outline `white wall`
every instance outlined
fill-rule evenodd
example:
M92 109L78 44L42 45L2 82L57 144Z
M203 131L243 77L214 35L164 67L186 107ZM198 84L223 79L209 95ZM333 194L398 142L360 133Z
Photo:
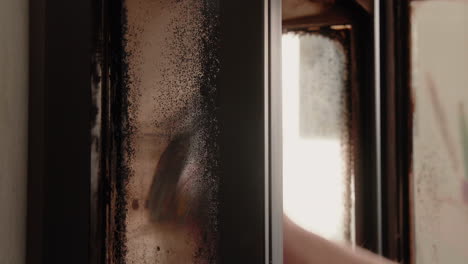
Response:
M26 194L27 158L27 116L28 64L28 9L27 0L0 0L0 7L0 264L11 264L24 263L25 253Z

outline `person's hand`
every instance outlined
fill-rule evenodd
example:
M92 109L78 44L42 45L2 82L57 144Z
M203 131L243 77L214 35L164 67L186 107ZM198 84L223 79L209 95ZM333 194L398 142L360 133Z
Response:
M363 249L357 248L354 249L338 245L305 230L298 226L285 216L284 215L283 228L283 233L284 235L283 244L284 264L321 264L325 263L332 264L340 264L344 263L351 264L391 264L394 263Z

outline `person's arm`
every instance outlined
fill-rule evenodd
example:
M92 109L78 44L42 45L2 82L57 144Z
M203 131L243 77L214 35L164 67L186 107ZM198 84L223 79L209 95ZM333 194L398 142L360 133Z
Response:
M340 264L344 263L351 264L395 264L392 262L363 249L358 248L354 249L342 246L340 246L307 231L298 226L286 217L284 217L284 264L320 264L324 263L333 264Z

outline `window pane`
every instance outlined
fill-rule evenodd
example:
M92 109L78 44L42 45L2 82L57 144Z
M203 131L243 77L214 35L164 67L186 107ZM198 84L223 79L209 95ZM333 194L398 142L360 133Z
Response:
M416 263L446 263L457 264L468 263L468 137L467 131L468 117L468 54L467 50L468 44L468 1L433 1L412 1L411 6L411 36L412 66L411 73L414 108L413 135L412 193Z
M124 84L121 107L124 114L120 129L123 136L120 151L123 155L118 164L111 207L111 229L109 240L112 246L111 256L116 263L212 263L217 255L217 235L215 229L217 213L217 194L218 178L214 168L217 164L216 129L216 118L211 110L215 88L212 81L217 70L215 49L211 46L217 38L213 36L216 21L211 4L201 0L172 1L134 0L125 0L124 51Z
M291 220L305 229L337 241L351 240L352 225L352 206L353 202L349 139L349 88L348 51L344 45L348 32L344 31L325 34L311 33L289 33L283 35L283 173L283 194L284 212Z

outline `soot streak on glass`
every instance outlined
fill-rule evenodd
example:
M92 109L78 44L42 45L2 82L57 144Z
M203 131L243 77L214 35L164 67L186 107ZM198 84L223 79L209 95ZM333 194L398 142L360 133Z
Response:
M109 257L110 263L217 263L218 231L217 230L218 148L216 139L218 132L214 101L216 91L215 81L218 70L217 47L218 10L215 1L193 0L123 0L122 49L122 84L120 111L118 151L122 153L121 158L117 158L116 174L112 184L108 233Z

